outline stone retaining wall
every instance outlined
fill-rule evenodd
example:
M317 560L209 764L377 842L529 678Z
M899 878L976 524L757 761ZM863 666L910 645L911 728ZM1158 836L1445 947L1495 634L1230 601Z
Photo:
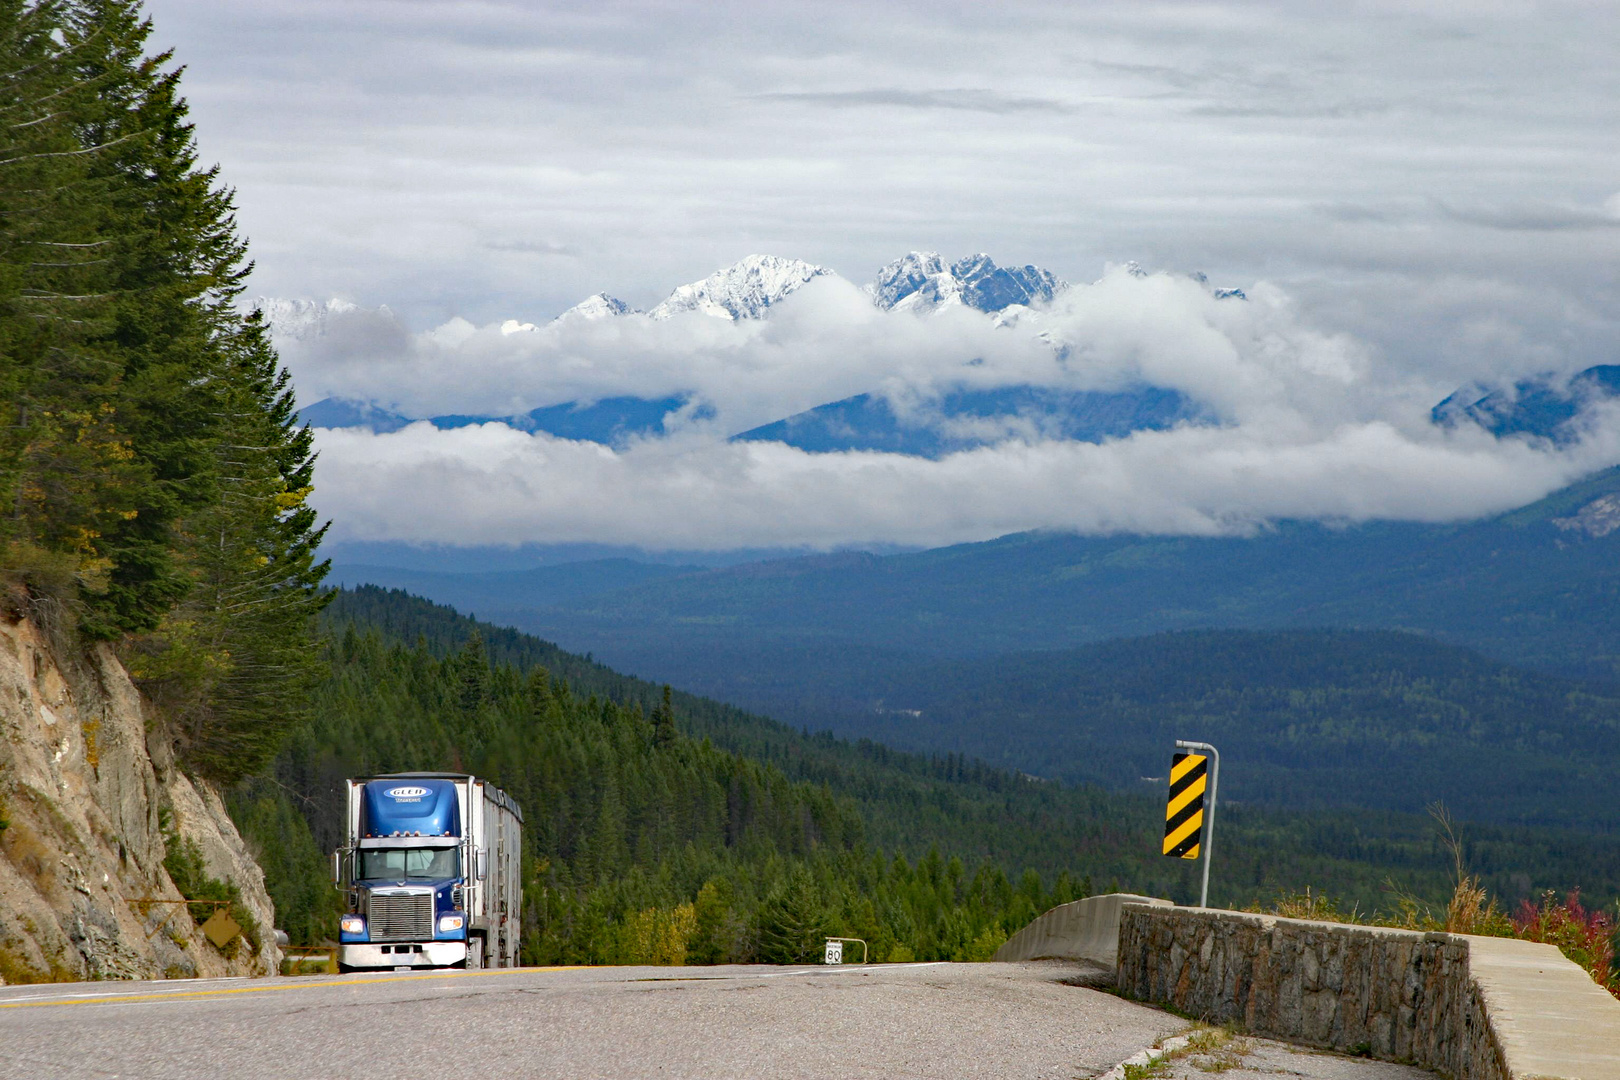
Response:
M1117 980L1121 995L1164 1005L1206 1022L1235 1024L1254 1034L1424 1066L1460 1080L1521 1080L1528 1077L1610 1080L1620 1074L1620 1004L1550 945L1299 920L1224 911L1126 904L1121 914Z
M1455 1075L1502 1080L1501 1073L1462 1069L1474 1024L1468 1008L1467 943L1451 935L1370 928L1196 909L1160 909L1149 914L1132 905L1122 915L1118 978L1121 994L1170 1006L1180 1012L1214 1023L1235 1023L1252 1032L1346 1051L1359 1050L1389 1060L1408 1060Z

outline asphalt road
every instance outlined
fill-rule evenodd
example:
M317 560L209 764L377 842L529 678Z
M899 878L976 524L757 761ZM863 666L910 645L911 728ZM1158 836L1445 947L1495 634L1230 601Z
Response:
M752 967L538 969L116 984L102 983L0 988L0 1078L362 1078L378 1080L532 1077L585 1078L824 1078L901 1077L1090 1078L1186 1025L1173 1015L1062 981L1081 970L1052 963L1025 964L933 964L789 968Z

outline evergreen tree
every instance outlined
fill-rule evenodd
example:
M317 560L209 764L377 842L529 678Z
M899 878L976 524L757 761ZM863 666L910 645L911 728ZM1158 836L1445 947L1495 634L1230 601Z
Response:
M823 907L814 881L804 867L796 867L779 889L761 908L757 932L759 957L766 962L782 964L806 963L819 959L829 932L827 914Z
M324 532L306 501L312 490L313 455L309 430L296 422L287 373L279 367L256 313L222 340L214 406L221 437L213 446L212 497L183 521L184 551L193 583L186 599L168 614L137 665L151 690L166 689L171 716L182 725L194 766L227 780L256 771L272 756L287 733L307 719L309 695L324 672L310 641L314 617L329 597L318 587L329 563L316 560L316 546Z
M326 565L314 557L323 532L306 502L312 488L311 433L296 423L292 393L258 318L236 308L249 266L235 227L232 192L197 162L193 132L170 53L145 54L151 26L135 0L5 0L0 6L0 396L0 571L83 635L115 640L182 740L188 766L228 779L258 768L301 717L309 689L318 675L312 627Z
M0 236L0 385L7 414L0 428L0 538L5 544L4 567L42 599L75 602L81 594L105 591L113 568L102 538L139 511L143 477L125 433L115 424L122 365L96 340L111 324L112 268L120 247L109 192L112 182L96 164L115 149L83 134L107 109L100 95L112 80L106 75L84 78L78 68L97 45L77 34L61 4L9 1L0 10Z
M653 731L653 741L656 746L667 746L677 738L671 687L667 684L663 686L661 700L650 715Z
M471 720L489 699L490 691L490 669L482 635L476 629L468 638L457 659L455 668L458 678L458 707L464 718Z

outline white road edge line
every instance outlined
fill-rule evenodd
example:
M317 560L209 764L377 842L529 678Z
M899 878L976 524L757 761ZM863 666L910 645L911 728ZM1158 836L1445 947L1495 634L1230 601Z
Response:
M1181 1049L1189 1043L1190 1036L1177 1036L1165 1040L1158 1048L1148 1048L1121 1062L1095 1080L1123 1080L1127 1066L1141 1066L1150 1064L1168 1054Z
M118 990L25 994L10 996L0 996L0 1001L46 1001L68 999L115 997L126 997L135 994L164 994L196 992L197 987L221 983L249 981L247 977L232 977L200 980L176 980L172 985L147 988L141 985L134 985Z
M787 971L772 972L755 975L739 975L734 978L766 978L798 975L829 974L836 971L857 972L864 970L871 970L879 966L886 969L909 968L921 968L945 965L947 961L917 962L901 964L867 965L858 964L840 965L822 965Z

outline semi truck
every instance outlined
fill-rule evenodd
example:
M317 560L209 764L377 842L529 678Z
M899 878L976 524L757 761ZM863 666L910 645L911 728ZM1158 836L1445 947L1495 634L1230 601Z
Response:
M521 809L505 792L470 774L414 771L347 780L345 845L332 856L333 879L347 900L340 921L338 968L343 971L443 967L507 967L518 965L521 913Z

